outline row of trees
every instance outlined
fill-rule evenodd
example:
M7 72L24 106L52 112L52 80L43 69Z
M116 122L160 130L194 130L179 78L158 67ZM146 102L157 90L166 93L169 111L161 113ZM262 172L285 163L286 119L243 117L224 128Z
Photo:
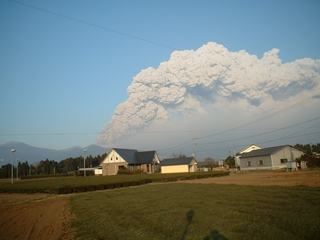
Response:
M68 158L59 162L52 160L47 159L43 160L38 163L33 165L29 165L28 161L24 162L18 162L18 168L14 165L14 170L13 177L17 176L17 168L18 170L18 175L21 176L33 175L46 174L60 174L65 173L72 172L84 167L84 161L83 157L78 157L76 158ZM106 153L95 157L91 156L86 157L86 168L90 167L94 167L99 165L107 155ZM0 173L0 178L11 178L12 165L10 164L2 165Z

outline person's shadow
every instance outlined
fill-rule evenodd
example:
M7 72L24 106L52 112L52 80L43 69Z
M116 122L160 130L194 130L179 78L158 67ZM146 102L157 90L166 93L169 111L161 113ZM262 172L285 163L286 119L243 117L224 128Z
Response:
M186 239L187 234L189 225L190 225L195 214L194 210L189 210L191 211L188 211L186 215L187 217L187 222L188 222L185 229L181 239L184 240Z
M195 214L194 210L191 210L187 212L186 216L187 220L187 224L184 231L181 239L184 240L185 240L188 232L188 229L192 222L193 218ZM211 231L210 235L207 236L203 239L206 240L228 240L227 238L222 235L216 230L212 231Z
M228 238L227 238L222 235L216 230L212 231L211 231L210 235L207 236L203 239L206 240L228 240Z

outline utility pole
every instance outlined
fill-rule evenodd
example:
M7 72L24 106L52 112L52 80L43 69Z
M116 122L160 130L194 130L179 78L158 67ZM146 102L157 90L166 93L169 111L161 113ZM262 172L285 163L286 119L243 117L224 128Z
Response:
M18 181L19 171L18 172L19 165L18 167L19 162L19 158L17 158L17 174L16 172L17 177L17 181Z
M86 177L86 168L85 161L86 153L87 149L83 149L84 157L84 177Z
M194 144L194 155L195 159L197 159L196 154L196 140L199 138L193 138Z
M14 156L14 152L16 152L16 150L15 149L11 149L11 160L12 164L11 169L11 184L13 184L13 171L14 161L13 163Z
M233 157L235 166L238 167L237 162L235 151L235 147L236 148L234 144L233 147Z

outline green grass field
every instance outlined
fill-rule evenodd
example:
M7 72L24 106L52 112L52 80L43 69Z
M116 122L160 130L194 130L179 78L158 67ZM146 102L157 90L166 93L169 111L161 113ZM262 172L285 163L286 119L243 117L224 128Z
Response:
M206 240L245 239L320 239L320 188L302 187L262 187L208 184L167 183L163 184L156 184L79 194L72 196L70 202L71 210L76 216L71 225L76 228L77 236L81 239L198 239Z

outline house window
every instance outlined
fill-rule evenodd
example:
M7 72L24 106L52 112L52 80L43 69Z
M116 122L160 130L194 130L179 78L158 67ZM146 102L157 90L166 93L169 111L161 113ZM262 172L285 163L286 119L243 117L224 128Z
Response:
M281 163L286 163L287 161L287 159L281 159Z
M258 163L259 166L262 166L263 164L263 160L259 160Z
M113 161L112 156L110 160L112 161L112 159Z
M120 165L118 169L125 169L127 168L123 165Z
M118 160L118 157L116 157L116 160Z
M251 161L247 161L247 166L251 166Z

